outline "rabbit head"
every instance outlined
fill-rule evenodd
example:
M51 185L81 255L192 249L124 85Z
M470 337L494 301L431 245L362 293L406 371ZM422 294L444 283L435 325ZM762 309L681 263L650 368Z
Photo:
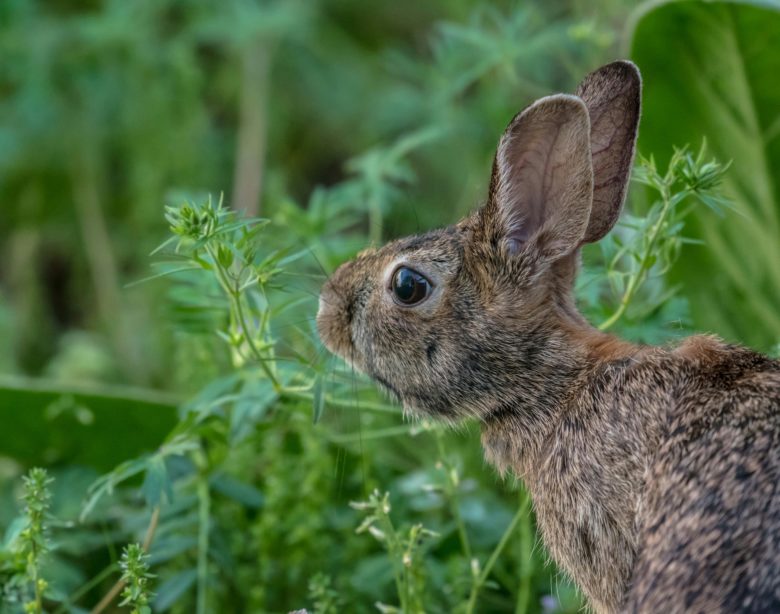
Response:
M612 228L620 213L631 168L639 114L640 76L634 64L621 61L607 65L586 77L574 96L558 94L540 99L513 118L499 142L493 166L488 197L483 207L454 226L403 239L364 252L338 269L322 288L317 324L323 343L402 400L405 408L452 420L468 414L484 420L515 399L549 399L560 393L579 360L576 339L591 330L575 309L572 290L581 244L598 240Z

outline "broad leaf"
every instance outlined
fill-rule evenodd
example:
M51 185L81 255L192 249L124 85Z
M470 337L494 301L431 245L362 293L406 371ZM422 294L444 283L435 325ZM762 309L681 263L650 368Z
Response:
M150 391L123 387L63 385L59 383L9 376L0 376L0 424L12 425L12 428L0 429L0 455L12 458L24 465L67 463L91 466L99 471L109 470L123 460L156 448L176 423L176 400L169 395Z
M154 600L154 610L160 612L166 611L191 589L197 578L197 570L193 569L187 569L174 575L160 585Z

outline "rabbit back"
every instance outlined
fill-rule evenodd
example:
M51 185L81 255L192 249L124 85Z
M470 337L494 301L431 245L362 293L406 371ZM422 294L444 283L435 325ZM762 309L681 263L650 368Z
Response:
M489 462L521 476L532 494L538 525L550 554L584 592L595 612L616 612L703 611L780 611L764 607L780 594L780 440L780 363L747 349L722 343L711 337L699 336L687 339L676 349L625 347L621 356L588 356L591 365L573 388L558 421L540 438L526 438L514 423L525 420L522 414L508 415L483 430L483 443Z
M696 362L697 384L681 390L662 441L648 472L639 515L640 524L638 557L633 572L627 612L691 611L722 612L780 612L780 428L780 364L750 350L732 347L705 354Z

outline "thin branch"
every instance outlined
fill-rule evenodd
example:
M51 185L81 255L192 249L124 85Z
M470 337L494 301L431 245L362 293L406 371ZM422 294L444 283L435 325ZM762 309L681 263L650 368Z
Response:
M126 584L125 580L119 579L104 596L98 604L91 610L91 614L99 614L105 610L123 590ZM160 507L156 506L153 510L148 528L142 545L144 552L148 552L153 540L159 522L160 512Z
M510 537L514 531L522 517L528 513L528 510L521 505L516 513L488 560L485 566L474 581L466 610L466 614L474 614L479 592L484 585L500 555L503 551Z
M244 211L247 216L255 216L259 213L263 179L267 132L267 92L269 85L270 59L270 50L268 45L261 41L248 44L242 51L241 64L241 84L239 124L237 128L237 146L232 199L234 209Z

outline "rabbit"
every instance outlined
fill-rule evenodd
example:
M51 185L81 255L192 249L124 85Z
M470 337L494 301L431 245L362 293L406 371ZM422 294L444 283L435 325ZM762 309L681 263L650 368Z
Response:
M455 423L466 417L478 420L485 457L499 472L519 476L530 493L540 532L550 555L578 586L595 612L780 612L780 362L712 336L692 336L669 348L635 345L595 329L578 311L572 294L581 245L601 240L619 218L631 170L640 115L641 77L635 64L618 60L588 75L573 95L559 94L541 98L514 117L499 141L485 205L455 225L366 250L338 268L322 287L316 324L324 346L370 376L403 404L405 410Z

